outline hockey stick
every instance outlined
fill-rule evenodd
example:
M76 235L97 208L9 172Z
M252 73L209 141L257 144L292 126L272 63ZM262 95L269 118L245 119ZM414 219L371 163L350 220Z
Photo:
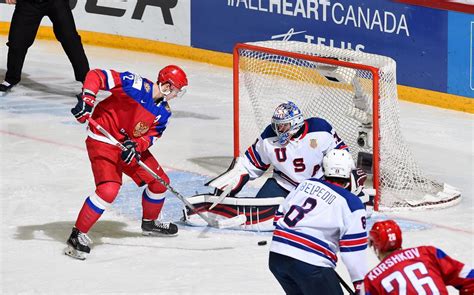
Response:
M222 221L218 220L212 219L197 210L189 201L166 182L142 161L138 160L137 163L147 172L154 178L160 182L164 186L189 208L195 213L199 215L208 225L213 227L222 228L232 227L240 225L246 221L246 217L243 215L239 215ZM106 130L93 119L91 117L87 117L88 122L98 130L112 142L115 146L119 147L122 151L126 151L126 147L117 140Z
M217 200L213 202L213 203L209 208L209 210L211 210L220 203L221 203L226 196L231 192L232 188L230 185L228 185L223 192L222 192Z
M342 278L339 274L335 271L336 274L340 283L344 288L345 289L347 290L350 295L354 295L356 294L351 288Z

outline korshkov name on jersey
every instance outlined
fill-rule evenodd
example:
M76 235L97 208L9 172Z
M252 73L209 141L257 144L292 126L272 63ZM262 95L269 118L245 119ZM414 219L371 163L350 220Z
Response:
M385 271L400 262L413 259L416 257L420 257L419 249L417 248L411 248L402 251L389 257L382 262L368 274L368 278L371 280L375 279Z

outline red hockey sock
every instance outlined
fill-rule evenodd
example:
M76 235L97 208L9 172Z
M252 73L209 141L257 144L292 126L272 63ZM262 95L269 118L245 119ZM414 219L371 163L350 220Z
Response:
M105 206L101 202L96 194L94 194L86 199L76 221L75 227L80 231L84 233L87 233L100 217L105 210Z
M157 219L163 207L165 198L164 197L164 193L155 194L155 193L150 192L148 188L143 191L142 197L143 219L153 220Z

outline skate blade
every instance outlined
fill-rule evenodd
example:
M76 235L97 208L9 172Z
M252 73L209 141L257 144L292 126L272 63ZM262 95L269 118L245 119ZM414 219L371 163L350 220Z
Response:
M142 231L142 235L145 236L162 237L174 237L178 236L178 233L172 234L168 234L160 233L152 231Z
M66 255L79 260L85 260L86 258L85 252L79 251L70 246L68 246L64 251L65 255Z

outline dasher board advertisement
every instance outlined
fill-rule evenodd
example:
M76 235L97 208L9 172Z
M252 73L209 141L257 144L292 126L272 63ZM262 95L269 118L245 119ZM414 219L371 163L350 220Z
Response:
M428 9L420 6L406 5L387 0L368 1L342 0L335 1L321 0L201 0L191 2L192 17L191 22L192 33L191 46L230 53L235 43L268 40L293 40L356 50L389 56L396 60L398 84L443 92L447 91L447 30L448 12L444 10Z

